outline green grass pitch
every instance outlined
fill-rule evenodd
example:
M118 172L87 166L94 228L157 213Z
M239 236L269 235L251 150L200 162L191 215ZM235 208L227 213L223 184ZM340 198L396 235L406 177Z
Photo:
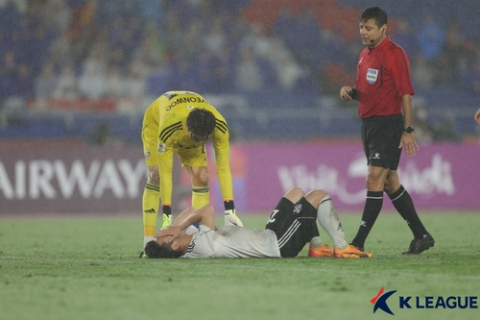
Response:
M366 245L374 254L373 259L312 259L306 257L306 247L296 259L279 259L150 260L137 258L142 242L142 217L123 216L108 218L39 218L0 219L0 320L65 320L75 319L90 320L193 319L198 320L273 319L277 320L322 319L480 319L480 309L399 309L399 296L443 296L480 296L480 215L476 213L451 213L425 213L420 216L436 240L436 246L418 256L407 256L399 254L406 250L411 240L411 232L398 214L382 213L371 233ZM386 291L398 290L387 302L394 316L379 310L374 314L371 300L383 286ZM360 216L340 214L349 241L355 235ZM245 226L251 228L263 228L268 216L242 216ZM322 239L331 245L328 235L321 232Z

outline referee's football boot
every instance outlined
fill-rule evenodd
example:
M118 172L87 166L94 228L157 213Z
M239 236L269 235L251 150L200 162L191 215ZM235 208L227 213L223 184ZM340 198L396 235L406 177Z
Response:
M139 258L148 258L148 256L146 254L145 250L144 250L140 253Z
M434 246L435 242L432 236L428 233L427 233L420 239L413 239L410 244L409 249L401 254L419 254L426 250L430 249L429 248Z
M339 258L355 258L353 259L360 258L370 258L374 255L372 253L368 252L365 251L352 244L350 244L344 249L340 249L335 246L334 249L334 257Z
M310 243L308 253L309 258L310 257L320 258L321 257L333 257L333 250L329 245L325 244L317 248L313 247Z

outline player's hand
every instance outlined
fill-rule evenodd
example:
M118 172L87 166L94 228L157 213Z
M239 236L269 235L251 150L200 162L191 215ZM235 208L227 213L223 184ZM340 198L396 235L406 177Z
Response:
M480 124L480 107L475 114L474 118L477 123Z
M160 230L155 234L155 238L166 237L172 237L172 240L177 238L182 234L182 230L180 227L172 225Z
M413 157L416 153L417 150L419 150L418 143L417 145L416 139L413 133L410 133L404 132L401 137L401 139L399 147L400 148L404 147L405 148L405 152L408 157Z
M349 101L354 99L351 97L352 89L353 91L352 87L348 86L345 86L341 88L340 93L340 97L345 101Z

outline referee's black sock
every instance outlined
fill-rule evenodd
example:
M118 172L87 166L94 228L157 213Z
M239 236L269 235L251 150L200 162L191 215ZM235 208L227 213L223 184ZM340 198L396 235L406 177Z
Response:
M394 206L399 213L402 217L407 223L416 239L421 239L427 232L420 219L416 211L412 200L409 194L405 188L401 185L399 189L395 192L389 196Z
M365 241L377 218L381 210L383 203L383 191L367 191L366 201L359 229L355 237L351 243L356 246L363 249Z

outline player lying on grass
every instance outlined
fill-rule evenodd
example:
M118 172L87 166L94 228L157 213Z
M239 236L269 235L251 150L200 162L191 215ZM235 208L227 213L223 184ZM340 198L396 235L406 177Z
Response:
M215 213L212 205L207 205L197 210L192 207L182 212L171 226L161 230L155 235L155 240L148 242L145 249L146 255L150 258L239 258L256 257L260 258L289 257L296 257L308 242L310 242L308 256L315 257L362 258L372 257L371 253L361 251L349 245L329 195L322 190L313 190L306 194L301 188L293 188L284 195L271 214L264 230L256 230L235 226L215 227ZM319 235L317 220L334 242L334 249L323 243ZM200 223L198 232L191 234L182 232L195 223Z

